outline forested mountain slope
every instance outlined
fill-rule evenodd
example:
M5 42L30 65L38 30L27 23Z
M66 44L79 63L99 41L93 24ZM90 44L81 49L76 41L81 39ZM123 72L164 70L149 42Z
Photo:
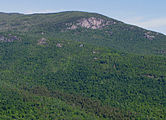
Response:
M162 34L156 32L150 31L140 28L136 26L129 25L119 21L107 17L99 14L94 13L78 12L64 12L52 14L34 14L30 15L16 14L10 14L0 13L0 31L4 32L5 31L12 31L24 33L26 32L29 33L29 32L37 34L45 33L48 35L52 35L57 38L70 39L77 41L83 41L95 45L113 48L127 52L137 53L142 54L149 54L166 55L166 36Z
M54 14L36 14L32 15L12 14L1 13L0 16L0 119L35 119L43 120L66 119L95 120L126 119L166 119L166 73L165 40L165 36L159 33L151 32L135 26L127 25L121 22L101 15L81 12L63 12Z

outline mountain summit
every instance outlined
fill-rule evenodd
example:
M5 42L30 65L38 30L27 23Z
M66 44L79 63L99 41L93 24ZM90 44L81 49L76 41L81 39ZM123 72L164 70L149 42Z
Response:
M145 54L166 55L166 45L165 47L166 40L166 36L162 34L155 32L147 30L141 28L136 26L130 25L124 23L107 17L99 14L93 13L82 12L78 12L72 11L74 12L66 12L46 14L34 14L30 15L16 14L8 14L2 13L0 19L0 32L11 31L16 31L24 33L31 33L29 34L38 33L45 33L54 36L61 39L64 35L68 36L67 39L71 39L76 41L85 42L95 45L107 47L112 48L126 52L132 53ZM2 39L2 34L1 37Z

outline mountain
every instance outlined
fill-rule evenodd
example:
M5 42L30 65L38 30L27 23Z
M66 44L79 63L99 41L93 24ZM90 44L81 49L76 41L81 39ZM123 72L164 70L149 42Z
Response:
M144 54L166 55L166 36L162 34L155 32L143 29L136 26L130 25L124 23L107 17L99 14L94 13L78 12L64 12L53 14L36 14L30 15L16 14L9 14L1 13L0 24L0 32L13 31L21 32L23 34L36 34L41 35L41 33L46 33L46 35L55 37L61 39L68 39L77 41L84 42L103 47L107 47L131 53Z
M136 26L128 25L124 23L99 14L82 12L70 11L72 12L66 12L46 14L36 14L28 15L13 13L0 13L0 118L5 120L16 119L32 119L49 120L58 119L62 120L71 119L107 120L112 119L165 119L166 117L166 62L166 36L162 34L140 28Z

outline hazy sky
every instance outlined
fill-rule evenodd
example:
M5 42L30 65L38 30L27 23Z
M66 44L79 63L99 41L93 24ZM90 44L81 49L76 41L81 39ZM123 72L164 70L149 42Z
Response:
M144 27L144 28L160 32L166 34L166 0L0 0L0 12L16 12L29 14L34 13L52 12L71 11L79 11L96 12L122 21L127 23L134 24L138 26Z

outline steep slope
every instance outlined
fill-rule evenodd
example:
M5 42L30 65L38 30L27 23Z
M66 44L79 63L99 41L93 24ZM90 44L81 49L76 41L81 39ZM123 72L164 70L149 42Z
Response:
M52 37L46 37L44 38L30 34L25 36L16 35L22 41L4 42L0 44L1 57L0 60L0 73L1 75L0 80L13 86L16 86L19 90L27 92L30 94L36 94L40 96L51 97L59 99L70 105L73 105L91 114L94 114L101 119L123 119L136 118L159 119L165 117L165 105L166 91L165 87L166 75L165 73L166 69L166 57L164 57L136 55L124 53L111 49L93 46L80 42L74 42L70 40L59 39Z
M158 49L159 45L164 50L165 48L160 44L165 42L165 36L158 33L146 31L146 30L125 24L98 14L92 14L80 12L64 12L55 14L38 14L32 15L10 14L2 14L6 16L0 19L8 19L5 25L1 25L0 42L0 119L82 119L101 119L105 120L110 119L166 119L166 110L166 56L156 56L151 54L158 54L153 52L151 47ZM143 42L148 43L147 40L151 42L150 47L139 50L137 49L144 46ZM133 46L124 49L123 46L136 44L135 51L131 51ZM141 55L123 52L125 51L132 52L141 54L143 50L147 55ZM134 27L130 32L122 29L123 27L127 28ZM133 37L133 41L128 40L129 36ZM153 41L158 41L155 45ZM28 24L24 24L26 20ZM8 26L7 30L4 26ZM111 34L111 38L107 33ZM162 39L155 39L158 37Z

